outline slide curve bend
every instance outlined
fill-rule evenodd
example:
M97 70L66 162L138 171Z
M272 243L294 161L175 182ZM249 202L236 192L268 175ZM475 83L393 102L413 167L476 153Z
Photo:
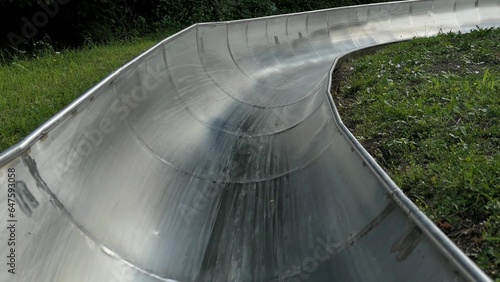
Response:
M489 281L488 277L457 248L395 185L342 124L329 93L332 65L342 56L362 48L419 37L436 35L440 31L467 32L476 27L495 27L500 25L500 0L423 0L365 5L237 21L196 24L166 39L110 75L19 143L0 156L0 207L7 207L7 188L10 180L16 185L15 246L16 275L12 277L5 269L0 274L1 281L373 281ZM1 244L7 241L12 232L5 227L0 230ZM2 247L0 253L4 268L11 249ZM12 219L3 211L0 215L2 225Z

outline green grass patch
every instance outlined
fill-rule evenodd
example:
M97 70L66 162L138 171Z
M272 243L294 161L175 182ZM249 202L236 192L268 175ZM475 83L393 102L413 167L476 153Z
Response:
M500 280L500 61L500 29L480 29L467 34L444 34L431 38L417 39L392 45L365 56L349 59L338 67L334 75L333 95L344 123L399 186L458 246L492 277Z
M78 50L74 50L58 53L45 51L43 55L31 58L19 58L7 63L0 65L0 126L0 152L15 144L87 90L119 67L154 45L158 41L153 38L133 40L128 42L117 42L101 46L91 46Z

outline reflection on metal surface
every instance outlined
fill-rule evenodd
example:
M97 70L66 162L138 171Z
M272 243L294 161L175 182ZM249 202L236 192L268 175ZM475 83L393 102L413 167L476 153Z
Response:
M328 93L332 63L344 54L371 46L423 36L436 35L440 30L468 32L472 27L497 26L500 22L500 0L437 0L384 3L222 23L209 23L195 25L165 40L109 76L17 145L0 156L0 206L7 207L8 168L16 168L18 208L16 212L15 277L3 270L0 281L303 281L438 281L489 280L486 276L409 201L345 128ZM3 242L12 234L3 227L0 233ZM0 257L6 258L11 250L0 248ZM3 223L9 219L7 213L0 214Z

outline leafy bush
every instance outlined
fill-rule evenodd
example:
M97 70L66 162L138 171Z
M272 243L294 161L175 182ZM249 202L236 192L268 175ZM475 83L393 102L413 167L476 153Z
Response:
M33 48L35 42L47 37L58 47L77 46L87 42L95 43L119 39L128 39L163 30L177 30L199 22L224 21L303 11L374 2L385 2L373 0L242 0L128 0L4 0L0 0L0 11L10 11L0 18L0 30L4 35L0 40L0 48L11 47L22 50L29 51Z

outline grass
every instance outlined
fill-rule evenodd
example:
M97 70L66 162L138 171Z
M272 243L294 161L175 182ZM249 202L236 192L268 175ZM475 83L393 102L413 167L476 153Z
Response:
M0 65L0 114L0 153L15 144L79 96L106 76L156 43L159 38L146 38L123 42L116 42L102 46L91 46L78 50L74 50L55 53L48 48L42 55L29 58L18 58L10 62Z
M500 280L500 62L500 29L479 29L467 34L442 34L433 38L417 39L389 46L366 56L349 59L338 67L334 75L334 99L344 123L399 186L459 247L493 278Z

